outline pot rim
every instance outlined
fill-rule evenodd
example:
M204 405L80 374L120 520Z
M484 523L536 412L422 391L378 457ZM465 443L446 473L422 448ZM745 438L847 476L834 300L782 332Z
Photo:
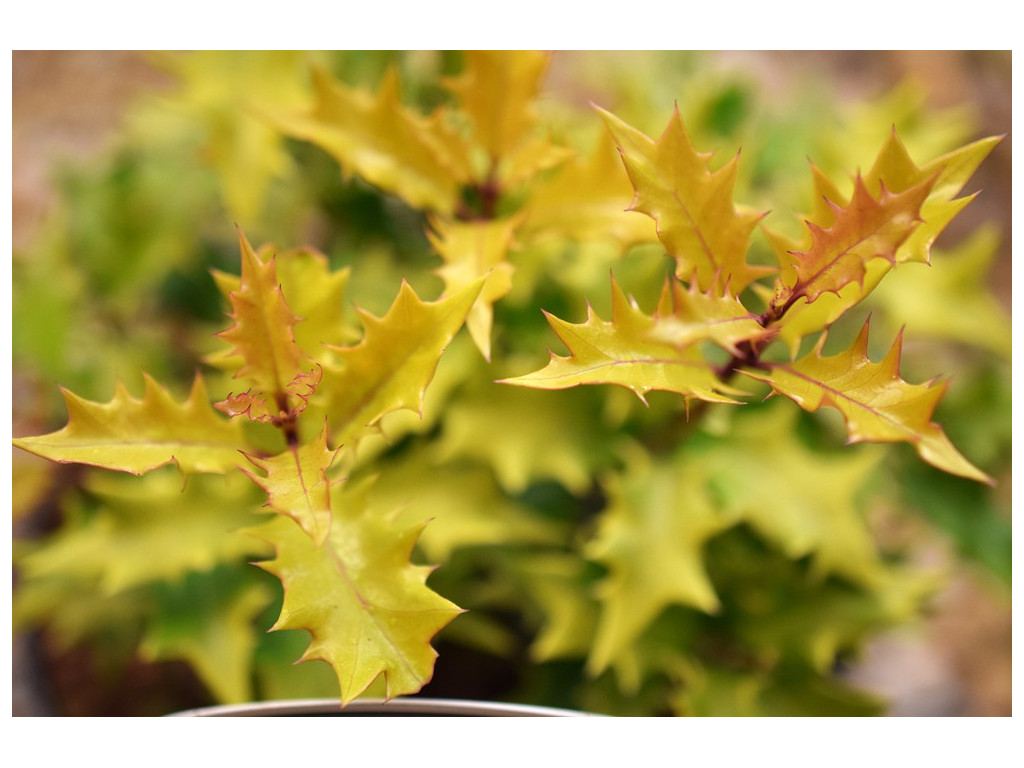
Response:
M320 698L255 702L210 706L171 713L171 717L218 717L352 715L436 716L477 717L481 716L502 717L583 717L594 716L589 713L543 706L484 701L426 698L356 699L342 708L338 698Z

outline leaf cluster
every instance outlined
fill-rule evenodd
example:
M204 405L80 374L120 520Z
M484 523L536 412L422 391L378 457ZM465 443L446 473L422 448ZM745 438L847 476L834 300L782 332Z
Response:
M82 187L64 217L95 215L96 249L126 254L74 268L64 249L16 265L15 316L27 318L14 354L23 376L52 375L64 383L65 426L14 444L53 463L88 467L62 500L61 528L17 556L16 625L51 624L66 645L115 630L146 659L187 659L218 701L340 692L340 699L415 694L434 677L435 634L449 656L476 652L514 666L515 688L496 695L620 714L867 714L882 706L833 674L877 631L915 619L940 582L876 532L871 522L910 501L957 534L961 548L1007 578L1008 527L991 511L976 530L934 497L935 479L991 506L993 476L1006 471L1009 439L971 440L980 405L946 381L903 375L921 362L908 343L916 326L985 360L974 389L1001 387L997 355L1009 356L1008 320L979 279L998 242L984 231L950 252L932 246L970 199L963 188L998 140L938 136L940 121L906 120L914 144L936 150L919 166L896 127L870 151L848 141L838 163L868 161L868 171L838 176L828 150L801 192L758 142L793 131L750 119L748 90L736 83L711 83L684 59L674 63L694 85L691 125L677 108L657 140L633 126L657 120L665 104L643 104L637 81L607 93L620 107L573 110L543 90L551 56L537 52L392 55L201 52L167 58L181 89L134 111L116 172ZM756 152L719 163L699 143L720 146L746 129ZM738 199L810 206L790 223ZM103 365L74 357L82 333L94 338ZM84 235L57 218L50 242L82 243ZM141 398L130 387L103 367L144 373ZM835 126L803 125L803 135L842 144ZM159 206L179 165L195 179ZM125 199L155 203L144 215L108 210ZM229 249L223 236L223 205L241 225ZM140 343L106 359L128 327ZM251 246L254 231L262 242L316 242L317 247ZM968 457L935 421L944 411ZM183 400L159 380L192 382ZM163 296L162 315L146 308L153 291ZM870 345L880 331L890 340L881 356ZM128 184L134 197L109 194L115 184Z

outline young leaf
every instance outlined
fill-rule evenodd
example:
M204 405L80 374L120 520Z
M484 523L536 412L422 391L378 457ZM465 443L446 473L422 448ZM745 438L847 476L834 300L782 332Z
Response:
M549 323L571 353L565 358L550 352L551 358L545 369L522 376L502 380L501 383L544 389L563 389L585 384L616 384L631 390L645 403L644 395L652 389L676 392L688 399L695 398L712 402L735 403L728 395L742 392L722 383L694 343L700 335L673 319L647 316L621 290L613 280L612 318L610 322L602 321L589 307L587 322L574 325L546 313ZM760 335L764 330L752 319L754 328L749 328L753 335Z
M295 418L305 410L309 400L322 379L322 367L318 366L310 371L298 374L285 386L283 398L278 395L273 403L268 402L266 393L249 390L238 395L230 394L225 400L214 403L214 407L231 417L244 416L254 423L269 423L279 426L294 423Z
M332 271L327 257L314 249L300 248L275 252L272 245L263 245L256 252L261 262L267 262L273 257L281 290L289 307L302 320L293 327L295 340L304 356L321 363L331 358L323 343L346 343L358 338L345 317L345 295L351 271L349 267ZM227 296L240 289L240 277L216 270L211 270L216 283L222 294ZM229 370L236 370L241 364L234 349L229 349L226 353L208 357L207 362Z
M873 259L864 264L865 271L860 280L848 283L833 293L820 294L813 303L799 302L793 303L779 323L779 336L795 355L802 337L827 327L849 309L870 294L896 263L915 262L929 263L932 244L947 225L974 197L955 198L975 169L998 142L997 138L984 139L950 152L918 169L894 130L870 170L863 178L863 185L874 194L880 194L883 188L895 193L903 193L932 179L932 187L920 209L921 221L895 250L893 260ZM810 219L816 226L827 229L835 225L837 215L847 204L846 197L817 168L812 167L818 204ZM781 263L786 264L792 261L791 252L798 250L799 245L765 229L766 234ZM791 275L783 277L785 283L793 283L796 278Z
M880 190L883 186L894 192L902 192L930 178L935 178L931 191L921 208L922 222L907 239L897 252L896 262L918 261L928 264L931 245L946 226L976 195L956 198L978 166L1000 141L999 137L990 137L966 145L941 156L919 168L914 163L894 129L864 181L873 190Z
M49 460L61 463L80 463L139 475L174 461L183 472L226 473L239 464L239 451L245 445L239 425L222 418L211 408L203 379L197 374L188 398L179 405L157 381L145 374L145 392L142 400L134 399L119 382L112 400L105 404L86 400L66 390L62 390L68 412L68 424L61 429L46 435L13 439L14 445Z
M233 326L217 335L232 345L244 363L234 376L251 380L256 391L270 396L283 411L286 397L286 387L302 369L305 364L304 356L296 343L293 328L299 320L289 308L279 285L273 257L266 261L257 256L240 230L238 231L242 259L241 278L238 289L229 294L232 310Z
M691 144L677 108L657 143L610 113L598 109L619 146L623 161L636 192L631 209L648 215L657 222L658 235L669 254L677 260L677 276L688 280L694 274L700 287L738 296L748 284L775 270L748 264L746 260L750 236L764 214L738 210L733 202L738 155L717 171L711 172L708 163L710 155L697 152Z
M408 558L423 526L399 529L384 515L367 511L367 482L352 488L337 486L332 496L332 522L328 538L320 547L291 520L280 516L252 531L275 547L276 558L260 565L280 579L285 593L281 616L271 629L305 629L313 638L301 661L317 659L330 663L338 677L343 706L358 696L382 673L386 680L386 698L417 692L431 678L436 653L430 645L432 637L462 611L424 585L431 567L411 565Z
M778 279L771 309L774 315L781 316L801 297L811 304L824 292L837 293L849 283L863 284L868 263L880 257L894 264L897 250L921 222L920 209L934 183L934 179L927 179L903 192L891 192L883 186L877 199L870 194L862 178L857 177L852 200L845 206L835 205L836 212L834 225L826 229L811 221L806 222L812 237L810 249L804 252L793 252L792 270L796 280L790 284L786 279Z
M650 338L670 343L681 348L705 341L710 341L734 354L738 353L738 345L743 342L767 339L771 332L762 327L759 321L739 300L732 296L698 291L696 281L687 290L679 280L667 280L664 286L655 318L656 322L650 330Z
M776 392L787 396L807 411L815 411L824 406L835 407L845 419L850 442L910 442L923 460L942 470L990 484L993 480L970 464L955 448L938 425L930 420L933 412L949 383L912 385L902 380L899 374L902 334L897 339L881 363L872 363L867 355L869 322L865 322L860 334L849 349L829 357L822 356L823 336L817 348L794 363L769 364L769 373L742 370L749 376L769 383Z
M450 296L431 302L423 302L404 280L398 295L386 314L381 319L361 310L365 333L361 342L351 347L333 347L341 364L325 366L325 377L319 392L323 395L331 427L339 432L335 442L346 442L390 411L407 408L421 413L424 391L432 378L442 353L461 326L481 291L484 280L480 278Z
M327 431L326 424L318 439L305 445L295 446L275 457L264 459L246 455L250 462L266 475L257 476L247 471L242 471L266 492L269 500L267 505L277 512L293 519L313 540L317 546L322 545L327 537L331 520L330 488L332 484L326 475L337 453L327 448Z

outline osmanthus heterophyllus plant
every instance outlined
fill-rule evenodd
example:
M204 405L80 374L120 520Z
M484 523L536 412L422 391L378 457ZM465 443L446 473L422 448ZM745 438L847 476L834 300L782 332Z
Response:
M695 149L732 122L675 116L657 142L604 109L566 113L542 84L552 57L541 52L478 52L461 54L456 72L414 84L432 94L426 107L408 99L391 69L374 88L340 80L319 65L307 83L241 80L268 99L244 109L215 95L234 92L230 59L186 64L185 111L206 126L221 185L250 232L261 210L280 224L297 211L287 242L303 242L312 219L339 269L312 250L243 250L241 278L213 270L234 320L183 403L150 379L140 401L119 386L111 403L90 403L67 392L68 427L18 444L48 457L140 472L174 460L188 480L166 466L135 479L89 470L83 484L91 509L68 503L66 528L23 558L15 612L23 624L46 618L69 638L144 619L139 649L150 659L187 658L218 700L317 695L276 673L303 652L305 632L260 633L256 626L307 630L314 638L303 658L330 661L346 702L361 693L410 694L430 679L436 630L454 657L466 648L515 665L518 699L603 712L702 714L867 713L879 707L836 678L833 668L878 631L915 618L937 581L877 545L867 520L867 504L890 504L906 461L987 483L932 420L947 383L908 383L901 370L901 322L951 338L946 302L986 306L980 285L906 283L913 270L975 270L972 240L955 264L931 243L971 198L960 191L997 140L960 145L926 118L905 120L914 145L942 147L920 167L894 131L881 148L834 137L850 169L874 157L849 180L813 167L808 226L782 216L807 166L777 168L755 149L780 126L753 125L754 153L722 164ZM353 248L344 231L358 214L340 209L339 199L415 222L429 263ZM543 363L552 328L569 351ZM244 563L259 559L283 584L284 603L266 575ZM771 199L772 216L736 204L735 199ZM345 304L392 308L350 321ZM736 106L736 91L707 89L711 103ZM424 303L408 285L437 286L442 299ZM273 177L288 152L293 164L280 188ZM596 306L582 323L565 321L590 301ZM800 124L794 135L820 137L825 128ZM267 522L252 528L252 513L266 504ZM259 185L234 177L259 168ZM394 300L382 290L407 278ZM900 301L889 286L922 301ZM748 163L759 168L755 196Z

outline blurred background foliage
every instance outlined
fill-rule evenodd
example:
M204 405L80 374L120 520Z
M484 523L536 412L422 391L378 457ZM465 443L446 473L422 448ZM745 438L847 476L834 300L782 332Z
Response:
M647 411L627 392L585 387L567 394L504 391L496 403L489 382L544 361L552 338L540 310L580 320L588 302L608 317L608 270L645 308L654 305L664 268L660 246L638 245L627 256L607 240L536 242L516 254L514 290L496 307L494 367L486 367L463 334L441 362L424 422L394 419L393 442L376 450L397 481L406 476L446 517L428 527L421 544L426 561L444 563L431 579L432 588L471 611L439 635L437 674L424 695L513 699L623 714L863 714L885 710L881 700L849 684L890 697L890 711L923 714L1010 714L1010 491L1009 172L1012 143L1007 135L967 188L983 191L933 249L933 268L892 274L848 326L855 330L870 311L874 338L882 346L907 324L903 378L921 382L939 371L955 380L936 417L966 456L1000 481L995 490L937 472L907 451L858 452L856 462L829 467L836 443L822 419L790 412L795 439L769 453L743 455L725 434L729 425L753 444L783 415L768 404L748 417L714 416L688 443L652 464L622 456L619 437L644 435L680 405L655 394ZM235 222L253 244L314 245L337 267L354 266L346 303L381 314L404 276L423 295L442 290L425 214L355 178L344 178L326 151L277 131L268 116L307 108L313 97L310 67L319 66L346 84L373 90L390 67L401 73L403 101L423 114L450 97L440 83L463 66L458 52L14 53L13 407L15 435L38 434L64 424L58 384L92 400L108 400L118 379L138 393L144 371L184 392L225 319L210 269L236 273ZM210 552L208 543L162 552L160 564L123 550L115 573L100 526L131 529L133 479L107 478L14 453L15 562L24 564L16 576L15 714L156 714L257 692L262 698L335 694L330 675L316 665L290 666L305 646L297 632L233 638L222 660L193 645L199 633L233 631L240 621L265 629L273 618L276 583L245 562L261 555L258 548ZM808 159L834 179L869 166L894 124L914 159L926 160L981 136L1009 132L1010 53L578 52L555 53L537 107L551 138L586 155L604 136L588 104L597 104L655 137L676 103L697 146L723 164L742 146L737 201L774 212L775 227L811 207ZM711 504L747 508L744 481L767 469L758 455L815 469L820 485L793 490L786 509L812 508L847 483L881 556L860 559L824 540L800 551L780 521L748 511L744 524L703 534L692 545L725 609L716 616L675 605L659 613L613 672L587 676L588 637L616 645L587 599L614 551L602 548L638 497L691 475L712 492ZM246 511L257 503L252 487L199 480L188 488L201 504ZM480 444L469 424L508 434L503 425L528 421L530 442ZM811 579L817 559L844 558L847 578ZM159 473L144 481L175 499L174 475ZM629 474L595 484L592 476L635 460ZM490 505L486 518L450 490L473 487L466 499ZM924 607L928 619L893 632Z

